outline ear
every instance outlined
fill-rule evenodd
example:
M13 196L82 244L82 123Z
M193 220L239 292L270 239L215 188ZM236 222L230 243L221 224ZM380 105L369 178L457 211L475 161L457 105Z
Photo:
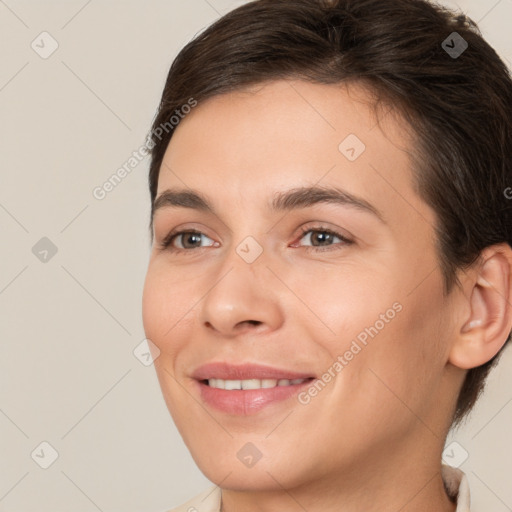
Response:
M512 328L512 248L507 244L500 244L485 248L482 252L478 263L466 274L469 279L466 283L469 287L469 312L463 320L456 339L451 348L449 358L450 363L462 369L471 369L482 365L489 361L500 351L507 339Z

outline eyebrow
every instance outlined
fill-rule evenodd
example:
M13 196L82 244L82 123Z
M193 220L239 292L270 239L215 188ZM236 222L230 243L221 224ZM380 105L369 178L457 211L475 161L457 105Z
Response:
M282 212L311 207L321 203L338 204L351 207L376 216L381 222L385 222L381 213L370 203L364 199L334 187L309 186L296 188L283 192L277 192L270 203L270 210L274 212ZM217 215L213 206L205 196L193 190L175 189L167 189L160 194L153 203L152 217L158 209L169 207L178 207L194 209Z

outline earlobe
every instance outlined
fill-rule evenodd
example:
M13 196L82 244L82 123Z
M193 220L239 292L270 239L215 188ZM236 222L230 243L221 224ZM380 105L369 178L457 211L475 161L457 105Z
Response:
M470 311L469 316L465 319L451 348L449 360L452 364L462 369L468 369L480 366L492 359L501 349L506 341L512 328L512 250L508 244L499 244L485 249L471 274L471 287L469 291Z

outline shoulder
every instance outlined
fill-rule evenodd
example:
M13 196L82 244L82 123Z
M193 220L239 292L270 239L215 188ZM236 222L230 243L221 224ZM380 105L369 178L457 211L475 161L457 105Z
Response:
M168 511L169 512L220 512L221 496L221 491L219 487L215 486L205 491L189 501L179 506Z

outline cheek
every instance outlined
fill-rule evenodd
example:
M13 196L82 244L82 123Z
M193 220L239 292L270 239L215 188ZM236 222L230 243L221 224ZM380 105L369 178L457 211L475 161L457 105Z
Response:
M345 266L336 273L331 271L329 279L316 279L321 276L308 276L297 283L297 289L308 298L308 305L331 331L315 329L319 322L309 323L299 319L309 331L309 335L324 347L328 356L325 370L342 356L344 368L340 372L340 379L335 379L333 400L358 398L347 407L360 409L359 414L364 414L377 404L391 416L395 416L402 409L407 414L403 402L416 409L424 408L446 364L448 333L440 327L441 320L448 315L443 296L442 279L436 272L417 287L416 271L406 273L397 268L362 268Z
M192 298L185 296L188 288L182 284L183 280L173 277L172 273L163 271L157 264L150 263L144 285L142 304L143 325L146 336L157 346L160 352L154 362L154 366L166 404L176 423L180 419L174 416L175 411L186 406L187 398L179 384L175 381L177 359L186 338L181 334L187 327L187 311L192 303Z
M183 331L190 323L190 318L194 311L192 306L196 302L192 295L195 285L177 272L167 272L161 265L150 263L146 277L144 286L142 304L143 326L147 337L165 354L173 352L177 349L175 342L180 337L176 335Z
M440 328L440 323L447 314L447 306L443 304L441 285L436 281L432 283L427 283L423 289L415 295L402 295L400 302L402 309L371 341L361 360L359 378L365 391L363 396L375 403L389 404L388 413L412 417L410 410L421 416L427 415L432 406L432 400L440 383L447 359L448 333Z
M309 313L299 304L295 312L297 314L296 321L309 331L310 338L326 347L333 358L343 353L350 348L352 341L357 340L364 346L365 342L370 343L372 339L380 338L382 333L389 331L390 327L401 314L399 310L403 309L401 302L402 298L398 292L400 284L388 270L376 265L363 265L356 261L346 261L336 267L333 266L295 273L293 282L296 295L303 300L314 315Z

